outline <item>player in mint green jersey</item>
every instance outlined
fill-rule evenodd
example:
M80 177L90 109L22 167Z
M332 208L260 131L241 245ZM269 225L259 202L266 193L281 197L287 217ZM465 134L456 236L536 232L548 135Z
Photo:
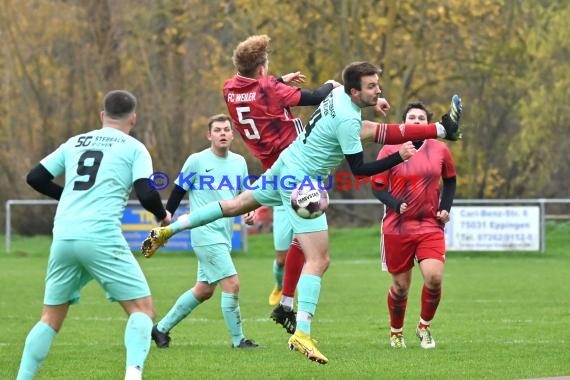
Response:
M145 277L122 234L121 220L128 197L133 186L142 205L164 224L170 223L170 214L165 211L158 193L149 186L148 179L153 172L151 157L144 145L129 135L136 122L136 98L129 91L110 91L104 98L104 109L101 113L102 128L72 137L41 161L27 176L27 183L39 192L59 201L54 221L53 236L45 283L44 304L41 318L29 333L26 339L17 379L21 380L33 378L47 355L53 339L62 326L70 305L79 302L81 288L94 279L101 285L109 300L118 302L129 316L125 330L124 340L126 348L126 370L125 379L141 379L144 362L150 349L150 337L155 313L150 291ZM63 187L53 182L54 177L65 175L65 183Z
M360 109L375 106L381 93L379 82L379 68L367 62L355 62L348 65L343 72L344 85L333 90L312 115L304 130L292 144L282 152L279 158L271 167L254 185L254 190L244 192L234 199L212 203L191 213L188 218L180 219L167 227L153 229L143 243L142 251L145 256L149 257L174 234L182 230L195 228L222 217L237 215L253 210L261 205L290 205L292 186L272 186L273 183L280 183L283 178L295 177L297 183L317 182L318 177L325 178L343 159L347 160L354 176L370 176L384 171L413 156L417 152L411 142L404 143L398 151L380 160L364 163L362 141L374 137L372 130L362 125ZM296 330L289 340L289 347L300 352L312 360L322 364L328 363L328 359L320 352L311 336L311 321L315 313L319 298L322 278L329 265L329 247L326 213L315 219L303 219L290 207L286 207L295 234L300 243L306 259L298 285L298 306ZM444 115L439 127L458 137L461 108L458 96L454 98L449 114ZM406 130L407 126L402 124L400 130Z
M222 218L191 230L192 247L198 258L197 279L193 287L181 295L166 315L153 328L152 337L158 347L165 348L169 346L170 340L169 331L203 302L210 299L219 283L222 290L221 297L221 307L223 316L232 339L232 348L256 348L260 345L244 337L239 302L239 279L231 257L231 239L233 232L233 218ZM231 120L228 116L222 114L212 116L208 123L208 138L212 145L203 151L190 155L186 161L176 181L166 206L167 210L173 215L187 192L189 193L190 213L213 202L232 199L242 192L249 183L247 182L248 172L244 157L229 151L234 136ZM246 223L253 224L254 212L244 215Z

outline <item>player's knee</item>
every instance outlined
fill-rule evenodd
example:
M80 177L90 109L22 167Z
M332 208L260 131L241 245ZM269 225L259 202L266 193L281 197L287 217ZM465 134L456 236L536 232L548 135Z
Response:
M228 292L228 293L235 294L239 294L240 286L239 288L239 283L234 283L236 284L232 284Z
M213 295L215 291L216 286L209 285L207 286L195 286L192 290L192 292L195 298L201 302L203 302L211 298Z
M393 283L393 287L394 291L398 297L405 297L408 295L410 284L406 282L402 281L394 281Z
M66 317L67 310L48 310L44 307L40 320L44 323L51 327L51 328L57 332L60 330Z
M213 295L214 291L213 290L211 291L209 290L204 292L198 297L199 301L203 302L209 300Z
M239 280L237 276L238 275L236 275L223 279L222 288L223 292L233 294L239 294L240 285L239 284Z
M394 289L397 296L401 298L406 297L407 297L409 289L410 288L405 287L401 287L395 286Z
M431 273L426 276L425 280L425 284L428 288L433 289L437 289L441 287L442 281L442 275L439 273Z
M323 273L324 272L328 269L328 268L330 264L330 256L327 254L321 257L319 261L319 265Z
M54 331L59 332L60 328L61 329L63 322L63 320L57 320L46 316L42 316L41 321L42 322L46 324L54 330Z
M148 305L144 304L146 305L141 305L141 307L133 309L129 314L130 315L131 315L137 312L140 312L146 315L152 320L154 321L156 317L156 313L154 308L152 305Z

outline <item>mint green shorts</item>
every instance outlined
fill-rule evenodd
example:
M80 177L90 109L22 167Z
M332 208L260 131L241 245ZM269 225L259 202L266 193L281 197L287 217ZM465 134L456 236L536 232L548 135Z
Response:
M273 206L273 233L274 249L277 251L287 251L293 239L293 231L292 226L287 213L286 207L282 205L280 206Z
M209 284L216 284L223 279L237 274L237 272L231 257L231 247L227 244L220 243L206 246L194 246L193 249L198 259L197 281L206 282Z
M110 242L106 241L64 240L54 240L51 246L45 283L44 304L49 305L58 305L79 302L81 289L94 278L106 293L108 299L112 301L123 301L146 297L151 295L147 281L137 261L125 241Z
M268 206L283 206L294 234L314 232L328 230L328 225L325 212L319 217L312 219L304 219L297 214L290 205L290 197L296 183L301 183L305 177L303 173L296 172L287 168L279 158L255 183L251 185L253 196L258 203Z

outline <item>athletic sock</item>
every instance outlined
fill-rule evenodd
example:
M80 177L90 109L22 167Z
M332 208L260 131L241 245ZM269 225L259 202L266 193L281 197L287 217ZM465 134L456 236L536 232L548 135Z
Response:
M396 329L403 329L404 320L407 304L407 296L402 297L397 294L392 286L388 292L387 300L390 318L390 324L391 328Z
M276 259L273 262L273 272L275 280L276 285L278 289L282 289L283 285L284 270L284 266L279 266Z
M301 274L298 285L299 291L297 319L297 329L305 333L310 335L311 327L311 320L315 313L320 293L321 283L321 277L315 275Z
M238 346L242 339L244 338L239 304L238 295L236 294L221 292L221 307L223 315L225 321L229 331L232 338L232 343L234 347Z
M24 380L33 379L40 366L47 356L49 350L54 338L57 333L54 329L47 324L39 320L30 331L26 339L18 374L17 376L17 380Z
M160 332L167 333L174 327L182 320L190 314L195 308L202 303L193 295L192 288L184 293L179 297L174 305L162 319L158 322L157 327Z
M202 226L223 217L223 212L219 202L212 202L202 207L201 207L189 214L185 214L181 216L173 223L168 227L172 230L173 234L183 230Z
M431 321L435 314L441 299L441 288L435 289L429 289L424 285L422 290L421 301L421 310L420 317L425 321Z
M305 258L298 241L294 238L290 246L285 260L285 264L283 281L282 294L289 297L294 297L298 282L305 262Z
M390 336L401 334L403 333L403 328L395 328L391 327L390 332Z
M142 369L137 366L130 366L126 368L124 380L141 380L142 378Z
M442 124L438 123L434 125L436 125L437 135L437 137L442 138L446 137L447 133L447 132Z
M294 306L294 297L282 296L280 301L280 305L286 310L289 311L293 310Z
M403 127L404 124L378 124L375 138L375 142L381 144L401 144L407 141L415 141L440 137L445 137L445 133L441 136L439 136L437 124L415 125L406 125Z
M420 329L429 328L430 324L431 321L426 321L423 319L421 317L418 323L418 329Z
M134 312L129 316L125 330L124 341L126 349L126 367L139 367L142 372L145 361L150 349L151 339L151 334L153 323L152 319L145 313L141 312Z

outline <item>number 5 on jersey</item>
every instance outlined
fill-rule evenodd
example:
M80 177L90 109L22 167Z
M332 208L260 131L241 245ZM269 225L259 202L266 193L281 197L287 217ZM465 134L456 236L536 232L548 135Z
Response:
M238 116L238 120L240 124L244 126L243 129L245 135L248 139L255 140L260 140L260 135L258 130L253 119L249 118L244 118L244 113L250 112L250 107L236 107L236 111ZM249 128L245 127L249 125Z

